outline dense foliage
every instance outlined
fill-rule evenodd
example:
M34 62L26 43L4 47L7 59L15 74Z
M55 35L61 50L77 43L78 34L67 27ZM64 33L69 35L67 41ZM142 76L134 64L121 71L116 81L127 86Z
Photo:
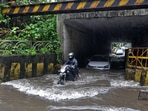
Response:
M44 3L51 2L56 2L58 0L16 0L17 5L21 5L32 4Z
M27 54L35 55L38 53L45 54L48 53L55 53L59 56L61 52L60 47L60 40L57 35L56 24L56 15L40 15L17 17L12 17L12 18L5 16L0 13L0 26L1 24L0 31L0 36L1 36L0 40L11 40L24 41L28 41L32 46L31 48L29 47L25 49L21 50L23 49L19 47L13 47L13 51L11 50L5 52L5 55L18 54L26 55ZM44 41L41 43L48 42L48 46L41 45L43 46L39 48L41 49L39 50L37 51L36 46L35 48L32 44L36 42L39 41ZM2 7L6 7L6 5L0 4L0 12ZM22 0L21 3L17 2L20 4L24 4L26 3L25 1L27 0ZM47 0L43 0L45 1ZM35 3L35 0L34 1ZM18 23L15 23L16 22Z

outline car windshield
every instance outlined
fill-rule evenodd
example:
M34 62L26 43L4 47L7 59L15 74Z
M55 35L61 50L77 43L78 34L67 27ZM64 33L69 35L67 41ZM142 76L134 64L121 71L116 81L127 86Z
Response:
M91 59L91 61L108 61L108 57L107 56L103 56L95 55L97 56L93 56Z

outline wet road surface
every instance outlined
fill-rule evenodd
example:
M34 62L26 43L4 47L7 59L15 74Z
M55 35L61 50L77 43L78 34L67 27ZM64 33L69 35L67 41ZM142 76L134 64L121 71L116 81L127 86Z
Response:
M138 100L138 95L140 90L147 90L148 88L147 86L140 86L139 83L132 81L133 80L128 81L124 79L125 74L124 70L99 71L97 70L80 69L80 78L74 82L70 81L63 85L57 85L58 78L58 74L49 74L42 77L38 77L29 79L23 79L17 80L1 83L0 88L0 111L148 111L148 100Z

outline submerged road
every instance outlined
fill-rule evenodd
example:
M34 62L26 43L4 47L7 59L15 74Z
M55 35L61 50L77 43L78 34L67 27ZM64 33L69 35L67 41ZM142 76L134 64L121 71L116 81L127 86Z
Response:
M124 70L99 71L97 70L80 69L80 77L77 81L73 82L68 82L64 85L57 85L58 75L56 74L49 74L42 77L38 77L34 78L17 80L1 83L0 88L0 111L148 111L148 100L138 100L139 90L144 89L144 90L148 89L148 86L140 86L139 83L132 81L133 80L128 81L124 79L125 74Z

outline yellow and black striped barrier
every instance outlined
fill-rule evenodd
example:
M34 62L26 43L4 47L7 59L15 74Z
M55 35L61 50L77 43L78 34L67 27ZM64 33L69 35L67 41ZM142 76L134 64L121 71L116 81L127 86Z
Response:
M137 69L126 68L126 80L134 80L136 82L140 82L138 83L142 86L148 86L148 71L147 70Z
M129 48L128 50L126 64L126 79L129 80L136 80L134 81L141 83L139 84L143 86L144 85L148 86L148 47L137 47L135 48Z
M2 9L2 13L5 14L9 15L13 15L36 14L50 14L55 13L53 14L67 13L80 12L97 11L115 10L126 9L133 9L148 8L148 0L78 0L80 1L76 0L78 1L72 1L58 2L42 4L34 4L28 5L16 6L12 6L5 8Z
M56 55L54 54L43 54L39 55L33 55L35 56L29 55L20 55L4 56L0 56L0 82L8 81L11 80L24 78L37 77L42 76L46 74L56 73L59 67L59 66L56 62Z

